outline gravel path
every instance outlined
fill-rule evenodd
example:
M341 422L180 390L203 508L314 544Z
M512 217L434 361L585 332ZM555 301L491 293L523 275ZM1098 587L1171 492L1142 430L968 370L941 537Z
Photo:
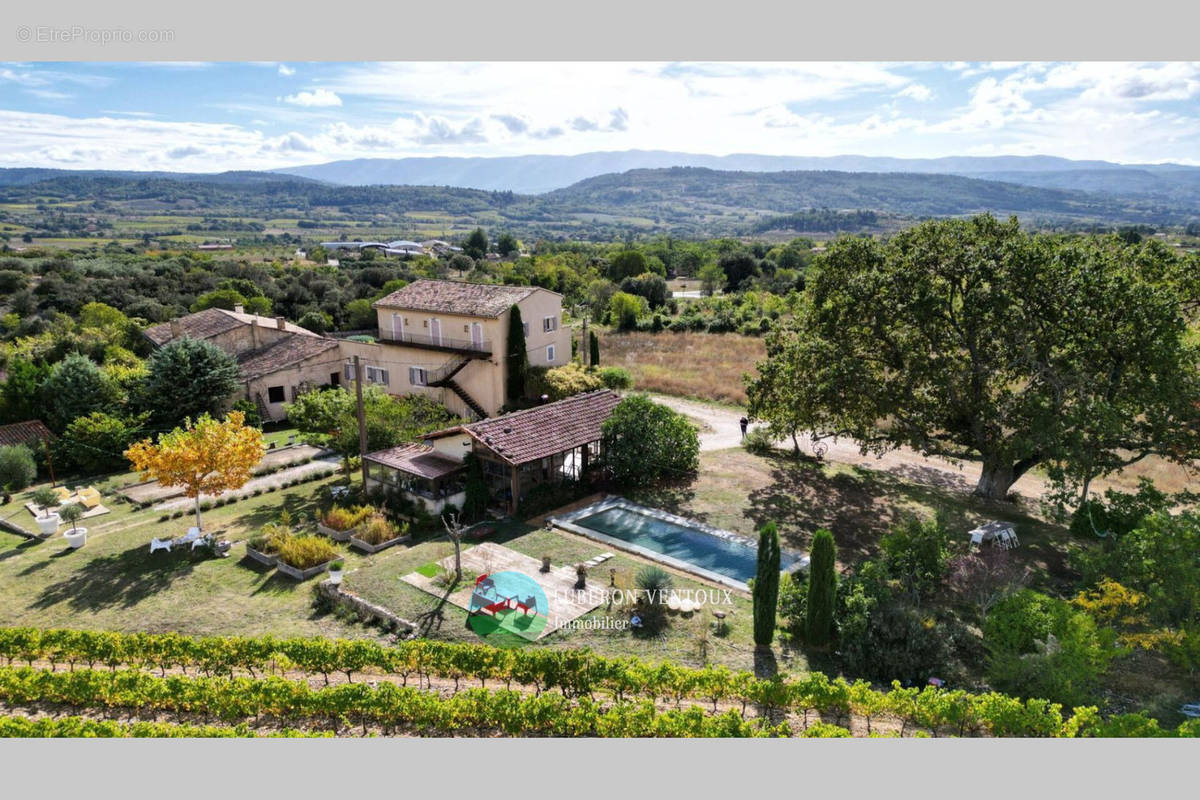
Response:
M220 495L222 497L230 496L239 497L251 494L257 489L266 489L273 486L280 487L286 482L317 472L326 471L332 467L337 468L340 464L340 458L335 455L328 455L303 464L250 480L240 489ZM190 498L183 497L170 500L154 507L155 511L167 511L183 507L192 508L195 501ZM217 499L214 495L200 495L201 502Z
M880 457L871 454L861 455L857 443L847 438L836 441L827 440L828 451L824 455L825 460L894 473L918 482L968 491L973 490L978 468L971 463L960 467L940 458L924 456L907 448L899 448ZM704 424L708 428L699 435L701 451L712 451L741 446L740 419L744 411L665 395L651 394L652 399ZM1012 490L1030 498L1038 498L1047 488L1046 482L1039 477L1027 474L1014 485ZM802 452L812 454L810 443L803 436L800 440ZM779 444L790 449L790 440Z

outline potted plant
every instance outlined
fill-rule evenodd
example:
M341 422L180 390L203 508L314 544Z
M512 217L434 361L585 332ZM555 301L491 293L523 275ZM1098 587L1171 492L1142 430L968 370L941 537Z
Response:
M57 533L61 520L60 515L52 510L59 502L59 496L51 487L43 486L32 493L33 503L41 509L41 513L36 517L37 524L43 537L48 537Z
M343 578L345 565L343 560L339 559L329 565L329 578L330 582L336 585L341 583Z
M409 523L405 522L398 527L389 521L383 514L373 513L359 526L350 538L350 545L369 554L378 552L393 545L410 540L409 529Z
M576 570L577 580L575 586L576 589L582 589L586 587L587 571L587 567L581 563L576 565L575 570Z
M57 512L61 519L71 525L70 529L63 534L72 549L77 549L83 546L86 542L87 528L77 526L77 522L84 516L84 510L82 506L76 503L63 505Z
M547 555L542 556L542 562L540 570L542 573L546 573L550 572L551 568L551 557Z

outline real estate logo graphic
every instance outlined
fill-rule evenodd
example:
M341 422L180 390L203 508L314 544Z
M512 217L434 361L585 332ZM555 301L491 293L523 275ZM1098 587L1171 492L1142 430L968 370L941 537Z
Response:
M472 630L482 637L487 638L505 632L531 641L536 640L545 628L549 619L549 603L543 590L533 578L517 571L503 571L479 576L473 589L468 609L468 622Z

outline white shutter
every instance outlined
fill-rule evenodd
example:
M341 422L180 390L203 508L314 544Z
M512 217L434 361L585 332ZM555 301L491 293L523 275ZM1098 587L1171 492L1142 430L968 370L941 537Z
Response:
M354 380L353 363L346 363L344 366L344 376L346 380Z
M388 371L384 369L381 369L378 371L381 379L380 382L384 385L389 385L389 375Z

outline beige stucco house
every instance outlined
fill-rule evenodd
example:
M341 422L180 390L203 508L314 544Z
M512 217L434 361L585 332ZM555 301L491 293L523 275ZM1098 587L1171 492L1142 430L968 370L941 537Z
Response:
M234 357L239 364L242 387L234 399L246 399L255 402L263 419L281 420L287 417L283 407L305 391L324 385L338 385L342 379L342 360L339 341L321 336L285 320L244 313L239 306L232 311L212 308L148 328L143 333L155 347L161 347L180 337L209 341Z
M544 288L477 284L449 281L419 280L375 302L379 333L374 343L322 336L282 319L213 308L150 327L143 333L158 348L181 336L210 341L238 360L243 384L238 396L256 403L264 419L281 420L287 417L283 407L305 391L322 386L353 386L355 378L352 361L359 356L365 384L376 384L392 395L424 394L446 406L452 413L471 420L495 415L505 404L505 364L510 308L519 307L524 325L529 365L548 368L569 363L571 355L570 331L562 325L562 296Z
M562 296L540 287L475 284L451 281L419 280L375 302L379 336L375 343L342 340L342 354L347 363L357 354L363 364L366 382L381 384L386 391L395 395L426 394L446 406L453 413L471 419L495 415L505 404L505 354L507 350L510 308L517 305L524 324L528 363L534 367L564 366L571 358L570 331L562 325ZM352 367L344 365L345 380L353 377Z

